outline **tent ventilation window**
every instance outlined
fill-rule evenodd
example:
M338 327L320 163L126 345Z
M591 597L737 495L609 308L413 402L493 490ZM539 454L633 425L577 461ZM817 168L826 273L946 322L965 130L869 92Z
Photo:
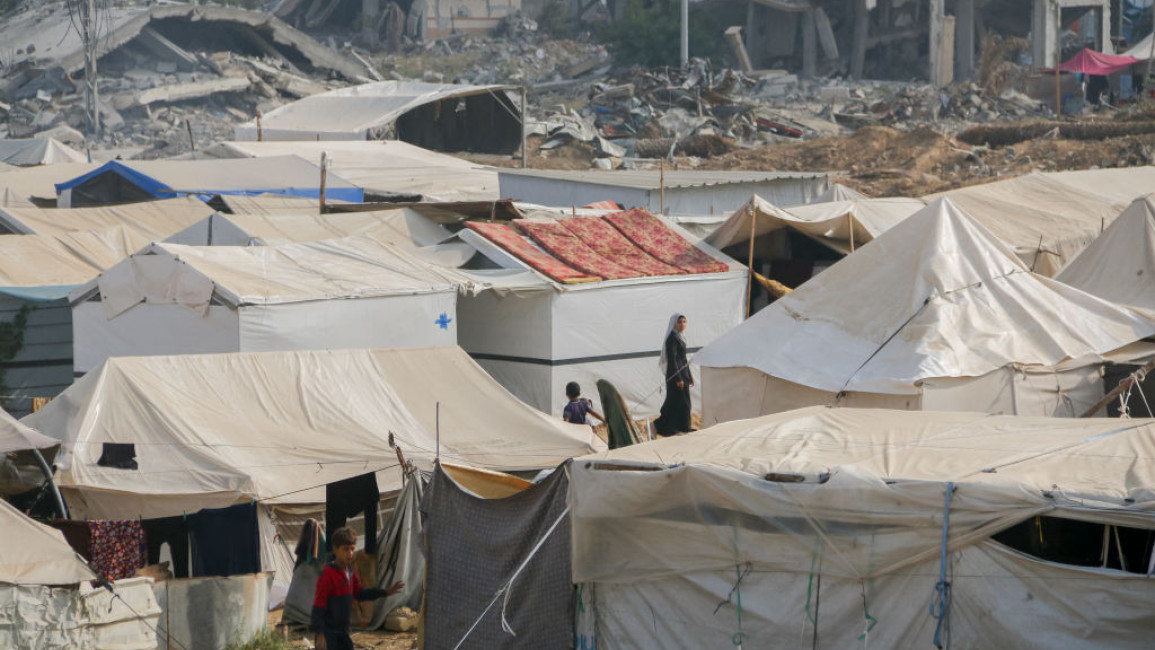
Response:
M135 452L134 444L130 443L107 443L103 443L102 454L97 462L98 466L122 469L129 469L134 470L138 469L138 465Z
M1150 530L1085 522L1056 517L1038 516L1019 523L993 536L993 540L1023 553L1045 561L1076 566L1113 569L1146 575L1152 574L1152 547L1155 540L1155 530Z

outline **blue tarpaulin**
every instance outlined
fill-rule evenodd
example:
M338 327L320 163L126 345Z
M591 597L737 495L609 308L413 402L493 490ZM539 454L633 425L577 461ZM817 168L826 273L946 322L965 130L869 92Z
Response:
M298 156L282 156L260 159L202 160L188 161L110 161L94 170L68 181L55 185L58 195L82 186L103 174L114 173L146 193L157 198L172 198L176 196L191 195L206 201L214 195L242 195L277 194L305 198L318 198L320 194L320 167ZM363 189L329 172L326 181L326 198L356 203L363 203Z

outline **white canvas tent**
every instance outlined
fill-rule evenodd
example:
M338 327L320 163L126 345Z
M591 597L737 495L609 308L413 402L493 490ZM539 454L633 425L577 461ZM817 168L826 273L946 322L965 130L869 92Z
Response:
M565 384L577 380L588 397L594 393L597 379L607 379L616 386L635 418L656 415L664 398L662 374L657 363L670 316L676 311L686 315L690 324L686 336L691 350L696 350L742 321L747 273L711 246L698 245L706 254L729 265L727 272L647 277L574 284L556 283L488 240L466 229L457 234L499 269L470 271L459 270L464 293L458 302L458 337L460 344L500 383L530 405L559 417L566 402ZM484 289L466 292L464 281ZM696 405L700 397L696 387L692 394ZM684 238L692 242L695 238L683 232ZM495 283L485 290L485 282Z
M842 254L849 253L852 248L865 244L924 207L925 203L919 199L901 197L821 202L782 209L756 195L704 240L719 250L750 242L751 219L754 219L753 231L756 238L784 229L791 229L809 237Z
M337 141L382 139L385 134L394 131L398 139L429 148L511 153L520 142L521 119L516 104L508 92L513 87L496 85L481 86L400 81L382 81L343 88L310 96L278 108L265 115L259 127L255 120L235 127L235 139L241 141ZM460 146L471 142L480 146Z
M70 384L73 377L73 360L72 311L68 305L67 296L69 292L148 244L148 239L123 226L94 231L74 231L48 235L0 235L0 322L26 321L22 346L11 359L5 362L5 406L17 415L31 412L33 397L53 397Z
M1148 190L1155 185L1155 166L1141 166L1137 167L1093 169L1089 170L1076 170L1048 173L1044 176L1079 190L1102 196L1106 199L1120 205L1127 205L1136 199L1148 194Z
M1121 200L1095 192L1047 174L1032 173L1008 180L962 188L923 197L928 203L940 197L947 197L1014 250L1032 272L1052 276L1098 235L1126 206L1135 196Z
M87 173L99 167L98 163L59 163L59 164L13 169L0 172L0 206L9 207L37 207L32 198L54 204L57 195L55 185Z
M748 647L915 648L938 644L958 648L1147 648L1153 624L1149 604L1155 593L1147 563L1125 569L1099 567L1098 547L1129 527L1150 548L1155 477L1148 459L1155 451L1155 422L1148 420L1081 420L952 413L918 413L818 407L730 423L687 435L628 447L576 460L570 468L574 580L591 592L597 647L661 647L728 648L735 639ZM1038 518L1093 527L1086 541L1096 553L1093 567L1043 560L991 538L1023 522L1029 531ZM1117 568L1115 544L1102 551ZM1068 538L1046 538L1047 546L1060 547Z
M101 271L112 266L149 243L148 238L123 226L89 231L72 231L49 235L0 235L0 286L26 288L30 287L73 286L89 281Z
M97 577L68 544L61 532L30 519L5 501L0 498L0 527L5 532L0 537L0 598L4 595L9 585L73 585Z
M1150 195L1136 200L1107 229L1056 276L1057 280L1108 301L1126 305L1155 314L1155 202Z
M300 213L267 215L259 214L230 214L216 213L169 238L167 242L198 246L246 246L250 245L273 246L291 243L300 243L359 236L368 236L382 242L416 252L426 249L425 254L433 255L435 250L446 251L447 247L433 248L454 236L448 229L407 208L397 208L389 210L332 214Z
M375 471L383 496L401 489L402 475L390 437L409 461L429 470L439 447L442 460L502 471L536 470L603 447L587 426L567 424L530 408L500 387L457 347L403 350L330 350L111 358L23 422L64 442L57 464L57 480L76 517L111 518L160 517L255 500L277 517L283 540L297 539L291 524L320 514L325 502L324 484ZM261 516L263 568L279 570L278 580L287 585L293 566L286 546L273 543L274 523ZM139 470L102 467L97 464L105 442L134 443Z
M193 224L211 215L215 211L204 202L191 197L180 197L171 199L118 205L67 209L47 209L32 207L0 207L0 228L19 234L56 234L73 231L89 231L123 226L154 240L160 240Z
M703 367L703 413L707 424L783 411L805 405L830 403L915 410L974 410L982 412L1076 416L1101 398L1100 356L1155 333L1155 323L1128 310L1029 271L1007 246L949 200L941 198L704 348L694 360Z
M221 158L263 158L272 156L297 155L319 164L322 153L326 153L333 172L369 193L384 194L419 194L427 201L466 201L499 199L497 171L445 154L427 150L401 141L298 141L288 142L266 141L223 142L206 149L205 154Z
M836 183L831 185L828 189L816 198L809 202L811 204L846 201L855 201L871 198L866 195L853 189L841 184Z
M32 138L30 139L6 139L0 140L0 162L10 165L21 167L67 163L84 163L88 161L84 155L53 138Z
M270 247L196 247L171 244L151 244L72 293L76 373L88 372L110 356L308 349L417 347L456 344L456 286L405 252L366 237Z

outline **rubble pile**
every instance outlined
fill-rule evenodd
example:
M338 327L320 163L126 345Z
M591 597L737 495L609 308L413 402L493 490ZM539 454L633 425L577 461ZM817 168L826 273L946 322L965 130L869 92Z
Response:
M402 48L396 54L372 55L358 53L377 66L387 78L477 85L500 84L531 84L538 93L580 85L584 78L595 78L611 69L605 46L569 40L554 40L539 31L537 23L517 12L503 18L492 36L484 37L461 32L442 38L419 42L404 36Z
M686 157L692 166L697 159L716 157L733 151L847 133L866 126L889 126L901 129L917 129L928 125L951 134L975 124L998 123L1051 115L1049 108L1012 89L992 97L976 84L960 84L939 90L925 84L824 79L807 80L778 71L746 74L731 69L715 70L705 61L695 60L687 70L669 68L615 70L584 85L584 105L542 103L530 132L539 137L538 150L545 156L562 146L583 146L590 152L594 165L608 169L643 164L649 159Z
M0 30L0 43L19 46L12 62L0 71L0 112L7 113L0 135L14 139L58 133L56 138L84 148L110 150L140 157L173 156L232 136L233 126L287 102L348 84L368 80L361 66L264 14L225 7L161 6L127 6L108 10L106 32L102 34L97 80L101 134L86 141L79 131L91 132L85 98L83 41L70 23L67 9L60 3L28 4L20 11L9 14Z

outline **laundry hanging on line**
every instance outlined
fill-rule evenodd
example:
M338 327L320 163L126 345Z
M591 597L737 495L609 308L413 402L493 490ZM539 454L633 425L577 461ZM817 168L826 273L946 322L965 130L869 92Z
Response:
M368 473L326 485L325 531L327 540L331 540L334 531L345 525L347 519L359 513L364 513L364 548L366 552L372 554L376 552L377 544L377 510L380 499L380 494L375 473Z

